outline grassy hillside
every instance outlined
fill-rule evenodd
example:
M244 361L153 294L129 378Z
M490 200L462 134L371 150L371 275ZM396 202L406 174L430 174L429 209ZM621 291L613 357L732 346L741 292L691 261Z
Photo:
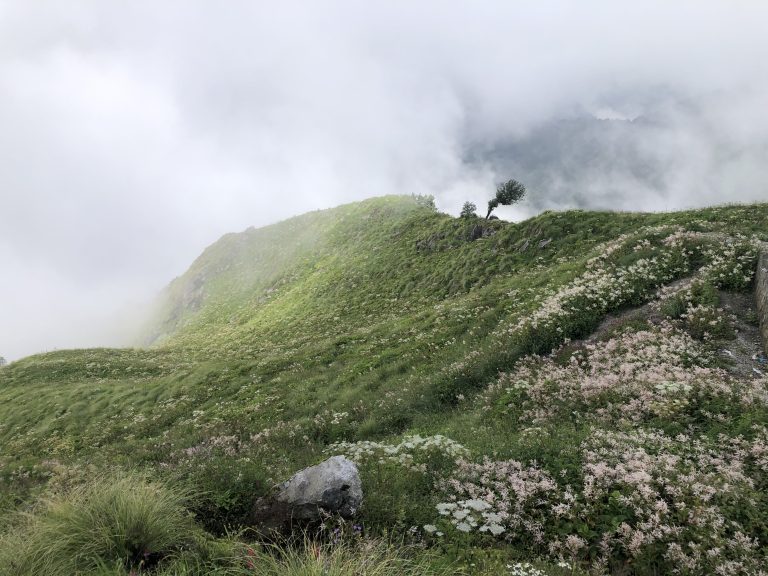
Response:
M46 498L77 499L78 490L104 490L104 474L141 486L194 494L172 502L195 513L196 524L178 529L194 535L152 551L152 569L178 573L249 573L249 536L221 536L246 525L252 500L298 469L342 452L359 462L367 498L359 521L366 540L396 538L405 557L413 547L430 549L431 566L470 573L569 574L573 573L658 574L682 566L681 573L758 573L768 542L766 380L750 369L754 311L750 303L759 241L768 241L768 205L722 207L674 214L550 212L518 224L440 215L425 198L387 197L308 214L264 228L226 236L207 249L164 293L142 349L65 351L30 357L0 369L0 526L6 526L0 545L19 557L19 542L36 542L51 513ZM34 573L0 553L11 574ZM122 553L109 561L136 568L141 562ZM34 520L18 518L17 511L36 510ZM120 570L104 564L92 570Z

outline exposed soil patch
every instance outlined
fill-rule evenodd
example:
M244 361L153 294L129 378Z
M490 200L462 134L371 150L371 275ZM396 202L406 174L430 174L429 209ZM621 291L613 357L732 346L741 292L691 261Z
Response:
M653 322L654 311L650 303L636 308L627 309L620 312L607 315L596 329L588 338L584 340L584 343L593 343L609 339L621 328L628 325L645 322Z
M623 310L617 313L611 313L606 316L595 330L584 342L591 343L608 339L618 330L623 326L646 322L652 324L660 324L666 317L660 312L659 300L654 299L641 306ZM666 285L666 289L670 294L675 292L691 282L691 277L686 277Z

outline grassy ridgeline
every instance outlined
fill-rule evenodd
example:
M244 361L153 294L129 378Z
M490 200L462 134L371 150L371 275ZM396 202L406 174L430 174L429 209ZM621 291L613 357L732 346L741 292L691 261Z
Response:
M199 547L185 562L208 563L208 546L236 546L229 540L210 539L242 526L253 499L299 468L323 459L335 441L397 446L404 434L445 434L465 447L475 460L488 457L541 465L546 478L570 470L564 478L578 491L585 480L577 473L589 458L581 447L596 442L593 432L607 425L593 416L594 406L560 395L557 419L529 418L531 397L516 390L515 368L526 355L546 353L566 340L588 336L606 314L640 306L655 298L655 289L719 266L700 287L665 304L679 319L693 302L717 313L717 290L750 290L751 283L731 271L753 266L748 248L726 251L720 239L754 235L768 240L768 205L723 207L674 214L635 214L584 212L546 213L520 224L450 217L436 212L422 198L388 197L309 214L265 228L224 236L167 288L145 340L154 346L145 349L64 351L30 357L0 369L0 524L9 528L2 545L13 550L18 542L35 542L34 531L54 530L49 509L23 530L16 525L16 512L36 505L37 498L70 491L95 481L108 469L137 471L199 496L178 505L196 515L194 525L179 515L184 537L170 539L163 557L172 558ZM404 470L401 461L372 462L362 468L367 498L362 520L371 535L411 539L479 571L486 560L492 571L549 553L535 541L504 545L508 532L496 540L440 526L441 540L421 530L438 522L436 479L455 474L453 460L438 450ZM691 433L713 439L722 433L756 439L754 426L765 420L764 407L718 398L702 403L677 404L636 423L610 423L610 429L662 430L668 434ZM585 567L597 557L597 533L634 520L613 503L584 525L550 522L553 530L571 531L590 544L576 552ZM664 563L661 546L639 560L619 555L614 559L648 575ZM740 520L754 532L767 521L761 498ZM711 317L705 321L679 320L683 328L704 339ZM490 393L501 371L510 382L508 391ZM547 574L571 573L572 566L560 569L549 556ZM708 343L697 362L708 364L715 342ZM725 424L706 414L740 414ZM600 414L621 403L616 398L597 408ZM62 563L81 557L67 548ZM539 400L542 414L551 411L552 402ZM716 277L728 271L730 284ZM632 329L648 328L644 320Z

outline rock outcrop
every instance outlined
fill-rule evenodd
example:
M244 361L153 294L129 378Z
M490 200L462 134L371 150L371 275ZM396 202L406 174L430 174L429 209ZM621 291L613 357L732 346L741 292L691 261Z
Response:
M467 238L470 241L474 241L483 238L490 237L496 233L496 229L488 226L481 221L472 227L469 231Z

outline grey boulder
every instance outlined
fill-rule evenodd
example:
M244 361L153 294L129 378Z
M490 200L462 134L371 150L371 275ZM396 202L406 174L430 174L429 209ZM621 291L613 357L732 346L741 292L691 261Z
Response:
M277 486L273 495L257 501L254 510L255 523L272 528L284 527L295 521L311 521L320 519L324 513L337 514L345 518L353 517L362 504L363 492L358 470L356 464L343 456L334 456L317 465L306 468L298 472L287 481Z
M317 465L301 470L286 482L279 486L276 498L291 507L294 518L309 520L319 518L321 509L333 513L337 513L346 518L352 517L358 510L362 502L363 492L356 464L343 456L334 456Z

